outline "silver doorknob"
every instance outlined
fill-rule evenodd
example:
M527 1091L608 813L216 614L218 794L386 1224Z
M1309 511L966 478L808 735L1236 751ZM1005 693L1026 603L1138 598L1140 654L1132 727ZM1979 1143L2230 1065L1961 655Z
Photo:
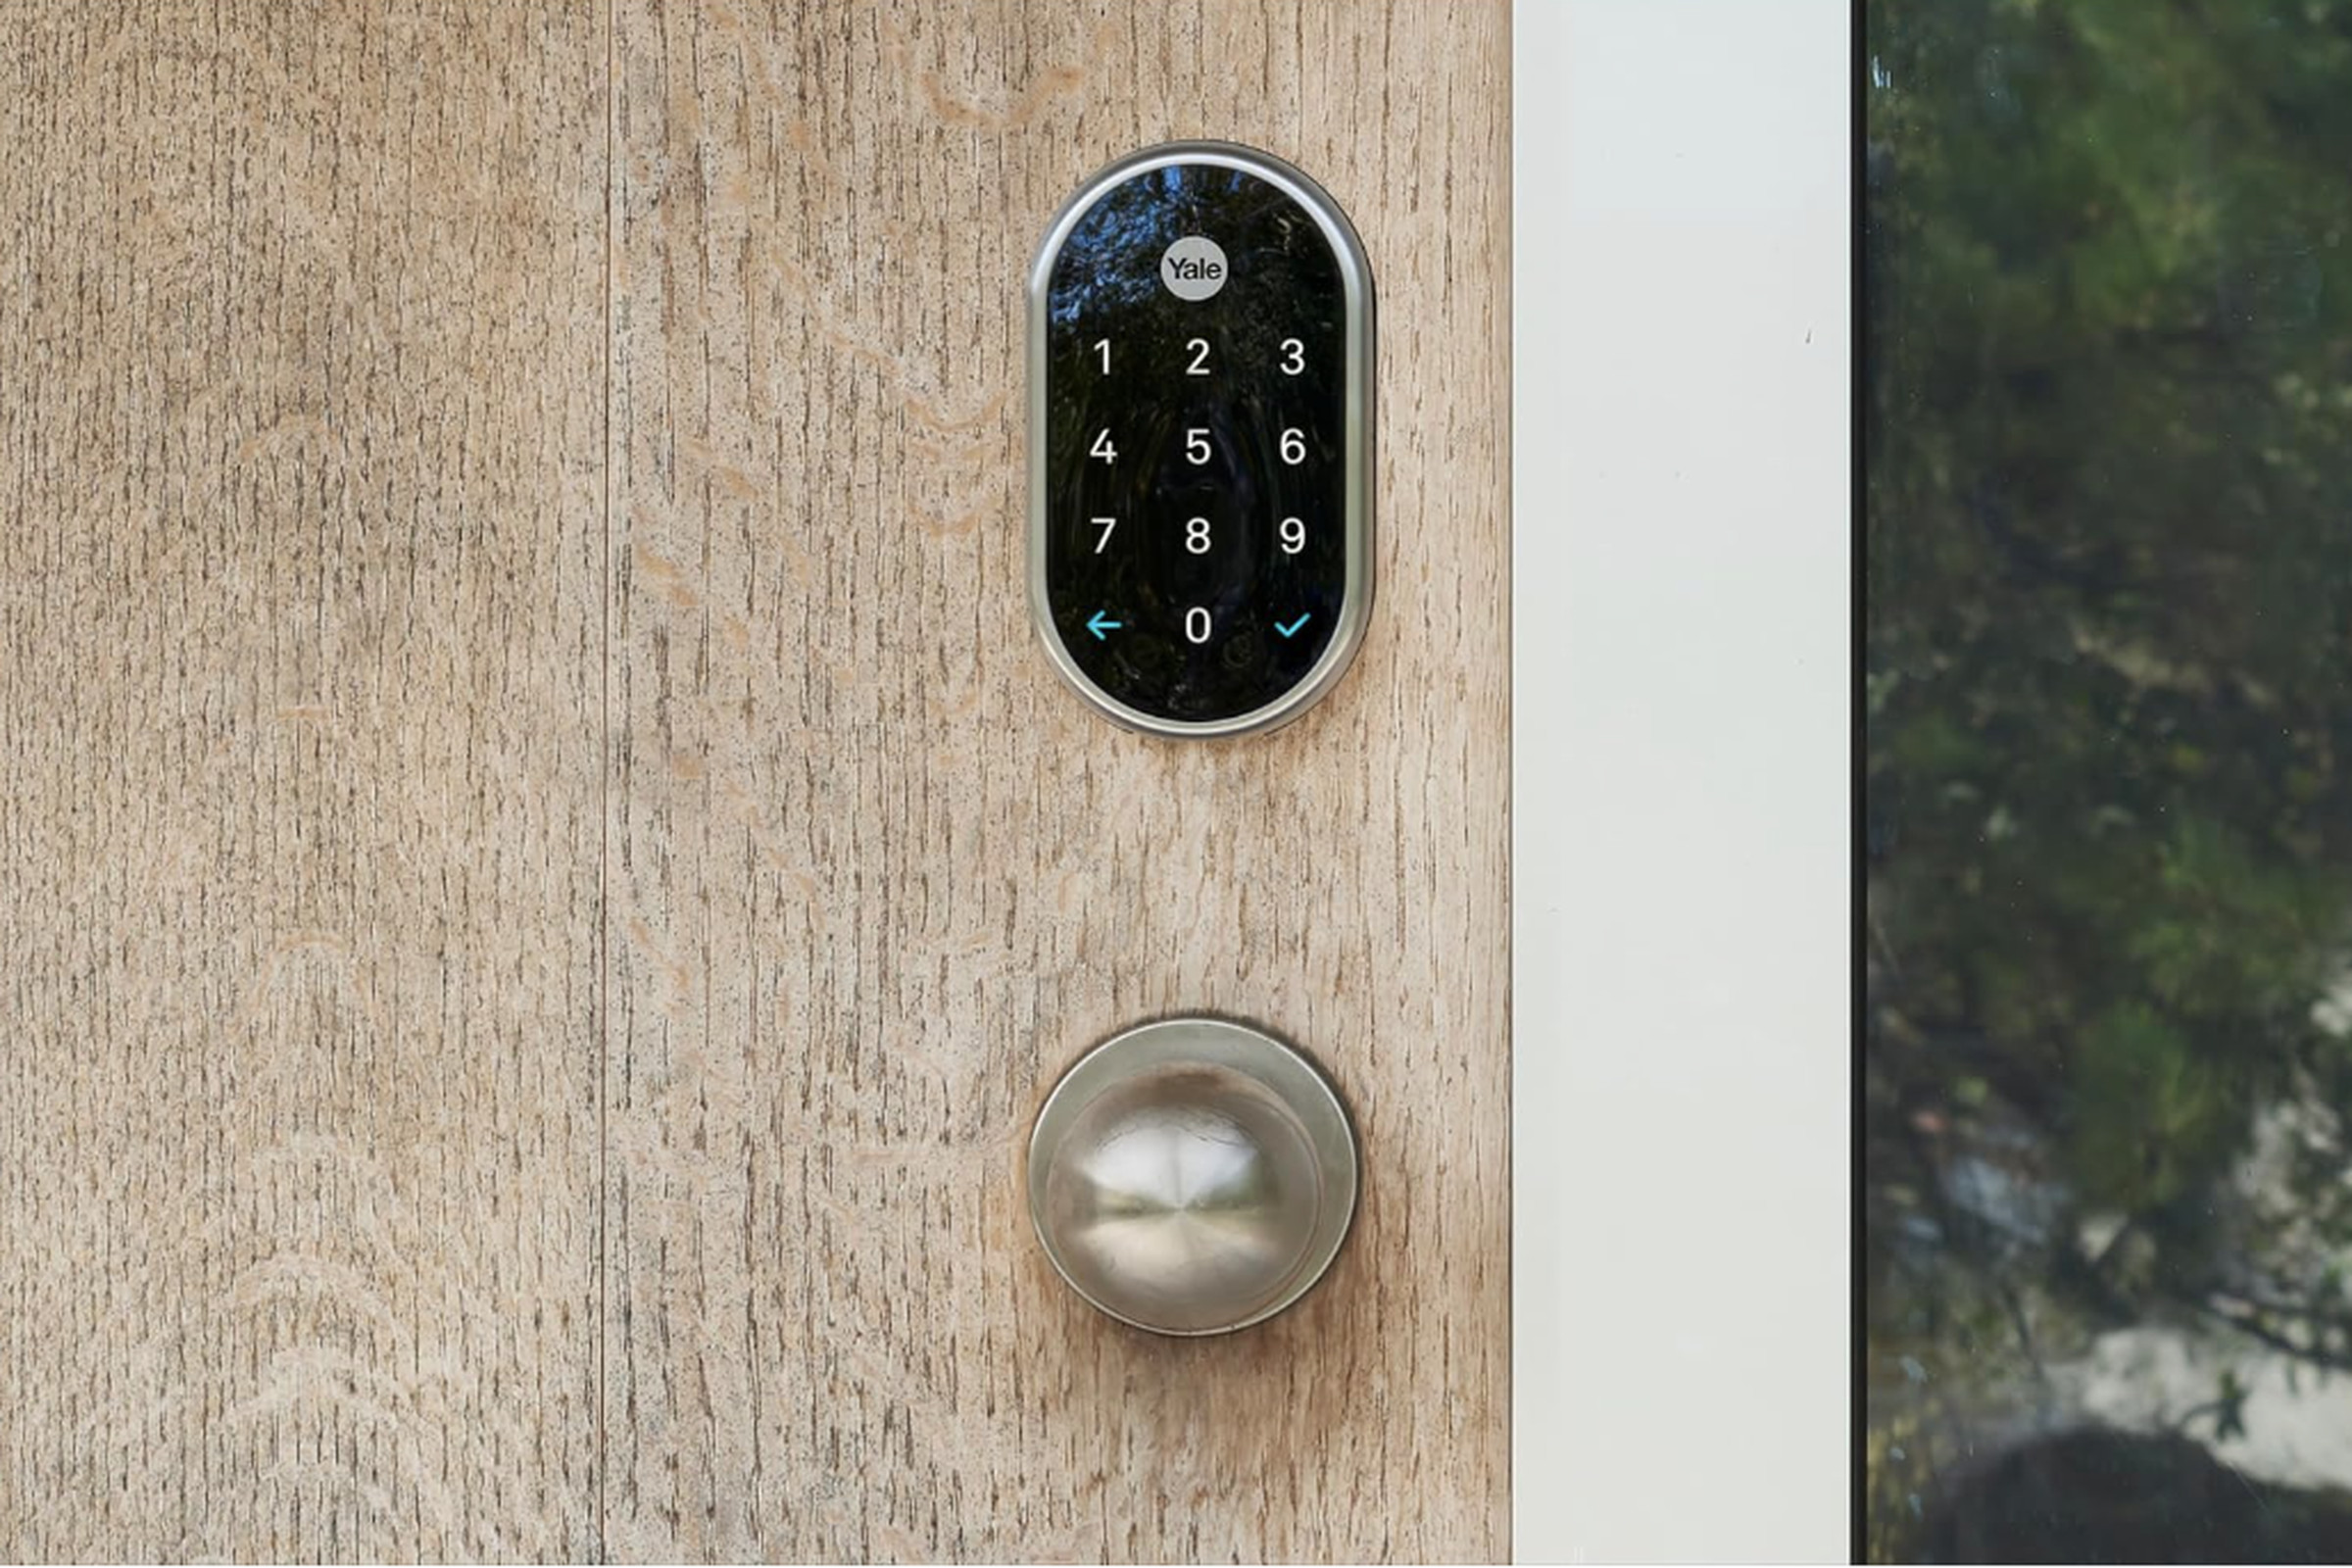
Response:
M1281 1311L1316 1284L1340 1249L1353 1216L1358 1179L1357 1147L1345 1107L1327 1079L1298 1052L1254 1029L1213 1018L1183 1018L1148 1024L1122 1033L1088 1054L1065 1073L1040 1110L1029 1148L1028 1188L1032 1218L1051 1262L1084 1299L1114 1318L1156 1333L1195 1337L1241 1329Z

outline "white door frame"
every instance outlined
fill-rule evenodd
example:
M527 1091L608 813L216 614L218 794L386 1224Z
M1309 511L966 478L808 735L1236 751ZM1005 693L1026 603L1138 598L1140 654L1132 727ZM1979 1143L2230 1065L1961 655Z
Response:
M1514 27L1514 1542L1520 1560L1844 1560L1849 1520L1849 16L1843 0L1517 0Z

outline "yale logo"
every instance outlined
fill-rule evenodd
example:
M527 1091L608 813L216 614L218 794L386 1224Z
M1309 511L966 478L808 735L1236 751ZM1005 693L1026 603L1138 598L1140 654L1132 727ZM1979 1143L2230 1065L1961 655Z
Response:
M1160 263L1161 279L1169 291L1181 299L1193 302L1204 301L1218 293L1224 285L1229 270L1226 255L1215 241L1201 236L1187 236L1176 241L1165 250Z

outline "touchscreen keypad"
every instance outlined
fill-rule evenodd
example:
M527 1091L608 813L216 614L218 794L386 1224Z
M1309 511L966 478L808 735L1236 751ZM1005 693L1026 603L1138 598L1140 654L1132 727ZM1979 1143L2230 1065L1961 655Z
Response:
M1349 398L1350 378L1369 376L1369 274L1340 251L1354 241L1268 175L1225 161L1149 166L1103 188L1067 229L1044 278L1044 464L1037 519L1044 532L1041 614L1081 680L1152 727L1224 726L1273 709L1326 667L1326 658L1362 617L1349 595L1369 596L1367 435L1370 397Z

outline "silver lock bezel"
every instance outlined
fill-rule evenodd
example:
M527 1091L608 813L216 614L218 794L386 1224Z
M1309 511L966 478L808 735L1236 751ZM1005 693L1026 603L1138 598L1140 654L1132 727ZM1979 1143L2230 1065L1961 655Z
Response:
M1369 625L1375 580L1375 414L1376 316L1371 269L1358 235L1334 200L1305 173L1270 154L1221 140L1163 143L1114 162L1091 176L1056 214L1030 269L1028 311L1029 592L1033 620L1053 665L1068 685L1104 716L1133 731L1173 738L1227 738L1268 731L1295 719L1333 688L1353 662ZM1217 720L1195 722L1163 718L1133 708L1102 689L1079 667L1053 621L1047 567L1048 488L1047 413L1048 302L1053 272L1065 240L1082 217L1110 189L1144 172L1178 164L1231 168L1272 183L1312 216L1338 261L1344 288L1346 356L1343 397L1345 569L1344 604L1331 641L1307 674L1276 700L1251 711Z

